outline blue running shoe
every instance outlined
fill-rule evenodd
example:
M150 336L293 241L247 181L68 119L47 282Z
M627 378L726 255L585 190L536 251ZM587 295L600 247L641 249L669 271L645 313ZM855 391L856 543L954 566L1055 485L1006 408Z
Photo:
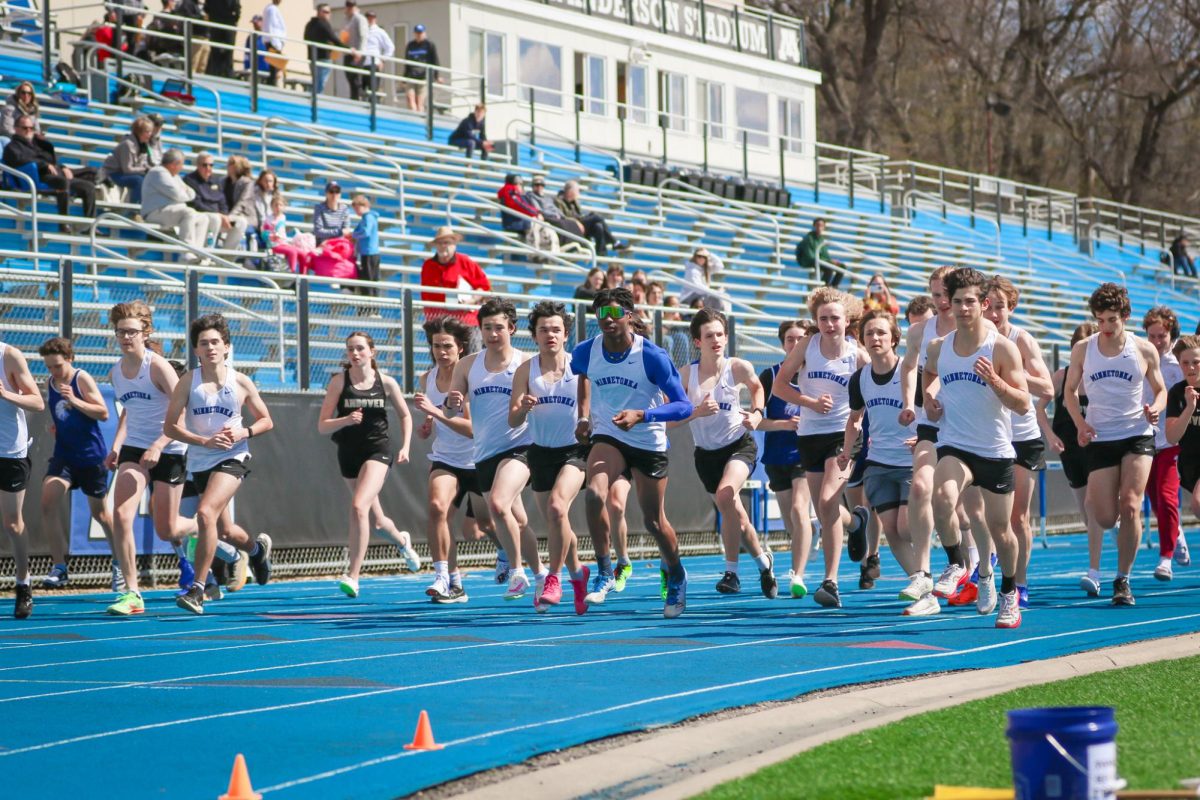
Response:
M685 571L682 579L678 582L671 580L668 575L667 590L663 614L666 619L673 619L679 617L684 611L686 607L686 601L687 579Z
M195 574L192 564L185 558L180 557L179 562L180 575L178 583L180 587L186 591L194 584Z
M979 578L978 567L977 563L969 579L970 583L978 585ZM990 574L994 574L995 568L998 562L998 556L993 552L990 557L990 564L992 569Z
M583 601L589 606L596 605L600 605L604 603L609 592L613 590L615 583L614 575L610 573L597 572L594 577L592 577L590 589Z
M1028 609L1029 607L1028 591L1027 586L1017 585L1018 604L1020 609Z

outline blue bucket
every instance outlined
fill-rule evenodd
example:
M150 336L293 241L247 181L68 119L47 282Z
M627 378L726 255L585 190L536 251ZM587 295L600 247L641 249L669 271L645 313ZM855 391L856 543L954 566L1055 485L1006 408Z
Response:
M1007 736L1010 740L1015 800L1114 800L1116 791L1125 785L1117 776L1115 736L1118 730L1112 707L1061 707L1013 710L1008 712Z

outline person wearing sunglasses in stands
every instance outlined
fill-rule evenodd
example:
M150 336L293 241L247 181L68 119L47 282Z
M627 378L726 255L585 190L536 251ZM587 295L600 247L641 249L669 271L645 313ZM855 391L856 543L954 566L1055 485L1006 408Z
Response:
M668 581L663 617L676 618L685 611L687 576L681 561L675 532L666 517L664 506L668 470L666 422L688 419L694 408L666 351L632 331L635 307L631 292L626 288L603 289L595 296L592 306L602 333L574 347L570 369L578 377L577 404L579 416L575 434L581 443L592 443L587 466L587 519L599 565L586 600L590 606L602 601L615 582L610 555L611 522L606 513L606 499L621 475L631 473L647 529L657 541Z

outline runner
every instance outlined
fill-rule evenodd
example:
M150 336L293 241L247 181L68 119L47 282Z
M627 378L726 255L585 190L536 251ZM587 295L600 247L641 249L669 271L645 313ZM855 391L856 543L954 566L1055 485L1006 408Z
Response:
M838 457L839 468L845 469L850 463L853 446L862 434L862 420L871 409L876 409L875 422L869 439L870 454L866 463L864 480L867 500L879 521L893 555L907 576L918 572L920 567L908 530L906 509L912 481L912 455L909 443L915 439L915 425L901 426L893 412L903 406L897 349L900 339L900 332L894 317L885 310L872 310L865 313L859 325L859 339L869 355L870 364L857 370L851 378L849 386L850 415L845 428L842 450Z
M477 312L485 350L466 356L454 368L451 390L445 400L445 414L448 424L457 431L474 438L473 457L479 483L510 565L504 600L514 600L523 596L531 587L521 559L523 555L536 574L535 597L540 597L547 573L540 560L536 536L516 515L521 493L530 478L527 450L531 439L528 424L510 427L507 418L512 396L512 382L515 371L527 358L512 346L512 336L516 330L517 312L511 301L489 296Z
M173 365L147 345L154 328L151 310L142 300L114 305L109 314L121 355L108 374L121 410L118 428L105 462L107 469L116 470L113 493L113 522L114 548L127 588L107 610L110 615L123 616L144 613L144 603L139 590L134 528L140 503L148 486L151 490L151 515L157 537L171 543L180 564L180 588L189 589L196 575L186 556L185 539L197 532L196 520L180 516L179 511L185 477L186 445L167 436L163 427L167 408L179 377Z
M532 488L548 527L549 551L549 573L540 594L534 598L535 610L542 614L561 601L562 593L559 575L564 565L568 568L576 614L583 614L588 609L585 601L589 571L579 560L576 534L572 529L569 516L571 506L583 486L589 449L576 440L577 412L577 377L572 373L565 345L573 320L562 303L542 301L533 308L529 317L529 328L538 347L538 353L518 367L513 377L512 399L507 422L513 428L528 424L532 441L528 453L531 468Z
M1045 445L1038 423L1036 407L1032 407L1026 414L1011 413L1013 444L1016 454L1014 479L1015 483L1011 526L1019 547L1016 577L1019 604L1022 609L1028 608L1028 569L1033 541L1031 507L1037 485L1037 472L1045 469ZM1021 357L1029 392L1035 403L1052 397L1054 391L1049 371L1044 361L1040 345L1026 330L1012 324L1011 316L1020 301L1019 289L1005 277L993 277L988 284L986 318L994 324L999 334L1015 344ZM987 559L991 552L983 552L979 558Z
M1010 525L1013 507L1015 449L1012 444L1011 412L1025 414L1032 406L1018 348L982 318L987 306L987 277L972 268L961 268L947 275L943 284L954 310L956 330L930 343L924 374L926 413L931 422L940 423L934 481L933 512L949 562L938 583L958 587L971 572L960 536L957 508L961 493L972 484L982 490L986 526L976 533L991 538L1002 572L996 628L1017 628L1022 621L1015 579L1019 549ZM989 614L998 606L993 573L981 560L976 605L980 614Z
M607 526L600 522L612 486L623 471L630 470L646 526L657 542L667 576L664 618L677 618L686 608L687 573L680 559L676 534L666 517L664 505L668 471L666 422L686 419L693 410L677 373L666 352L630 329L635 309L632 294L625 288L601 290L592 302L602 333L577 345L572 353L571 370L579 378L578 395L579 421L575 433L580 442L591 442L587 473L587 515L598 564L587 598L588 603L601 602L614 583Z
M1178 338L1173 347L1173 354L1179 363L1184 377L1168 391L1166 441L1180 446L1178 468L1183 488L1191 494L1191 508L1194 515L1200 516L1200 410L1198 402L1200 395L1200 336L1186 335Z
M359 580L370 537L370 516L392 465L408 463L412 427L412 418L396 380L379 371L375 360L376 352L372 336L357 330L346 338L346 360L342 371L331 376L323 401L317 428L322 435L331 435L336 444L339 469L351 493L348 536L349 548L349 570L339 580L338 587L347 597L356 598L360 592ZM401 446L393 457L388 430L387 407L389 401L399 418L401 425ZM403 540L394 542L403 549Z
M1118 566L1112 594L1113 605L1131 606L1135 603L1129 581L1141 536L1141 505L1153 460L1154 430L1166 401L1157 348L1126 330L1125 324L1132 310L1126 289L1107 282L1093 291L1088 304L1098 324L1099 332L1074 346L1064 389L1064 402L1077 428L1079 445L1089 448L1086 454L1089 470L1086 501L1101 527L1108 529L1118 524ZM1083 418L1079 393L1081 385L1089 400L1087 420ZM1153 395L1149 402L1144 401L1143 380L1148 380Z
M849 326L856 324L863 310L858 299L830 287L821 287L809 296L808 307L817 324L819 332L807 336L792 349L779 369L784 375L800 372L800 392L781 380L773 383L772 392L776 397L800 407L797 444L810 491L815 500L825 565L825 578L813 597L822 607L841 607L837 581L844 531L850 532L849 552L851 560L858 562L866 556L869 511L860 505L851 512L842 505L842 493L849 475L849 469L840 467L837 457L842 450L845 425L850 414L848 385L851 375L868 360L866 354L847 333Z
M724 356L728 338L728 322L723 312L703 307L690 320L690 335L700 354L699 359L683 368L680 378L694 410L686 421L669 425L689 423L695 443L694 463L702 484L717 506L721 517L721 533L725 557L725 571L715 590L723 594L734 594L742 590L737 563L742 542L758 568L762 595L774 600L778 592L771 551L763 549L741 500L742 488L756 466L758 448L751 433L763 420L764 391L749 361ZM749 395L750 411L743 411L739 387L745 387Z
M759 375L766 399L766 419L760 423L759 430L764 431L762 460L770 489L775 495L782 519L791 543L791 569L788 574L790 596L801 600L807 593L804 576L812 548L811 496L798 450L796 430L799 423L800 408L774 395L772 390L783 362L762 371ZM786 357L809 332L809 324L797 320L780 323L778 335ZM798 393L799 389L795 382L798 376L784 376Z
M1038 403L1039 424L1050 447L1059 456L1064 475L1076 499L1088 536L1089 570L1080 578L1080 587L1090 596L1100 596L1100 564L1105 530L1097 523L1095 515L1086 503L1088 472L1085 448L1079 445L1078 432L1064 402L1063 393L1067 370L1064 366L1055 372L1052 379L1055 388L1053 421L1046 416L1047 401L1043 397ZM1076 327L1071 339L1071 347L1098 331L1096 324L1088 321ZM1080 390L1081 411L1086 410L1088 396Z
M931 272L928 285L937 315L910 324L906 338L906 348L900 371L904 407L897 420L902 427L916 424L917 438L912 457L913 474L908 507L908 522L918 570L911 575L909 585L899 593L899 598L913 601L904 611L904 615L919 616L939 613L940 605L934 593L935 588L942 588L944 596L954 594L959 586L936 587L932 579L930 557L934 527L932 508L933 476L937 458L938 425L928 418L923 407L924 389L923 372L927 362L927 350L930 342L955 330L954 314L944 287L944 280L955 268L943 265Z
M1155 428L1155 451L1147 486L1147 494L1157 523L1159 543L1160 559L1153 576L1160 581L1170 581L1173 576L1172 559L1181 566L1190 565L1190 556L1180 525L1179 493L1180 479L1177 464L1180 446L1168 442L1165 433L1166 417L1162 416ZM1175 341L1180 335L1180 326L1176 314L1167 306L1157 306L1146 312L1142 325L1146 338L1159 354L1163 385L1169 388L1183 381L1183 372L1172 350ZM1153 391L1148 381L1143 382L1143 403L1152 403Z
M25 412L41 412L46 405L30 372L24 354L13 346L0 342L0 449L0 520L12 543L15 566L15 593L14 618L25 619L31 615L33 606L29 569L28 546L22 512L25 493L31 469L28 451L31 441Z
M165 415L164 434L189 446L187 462L200 498L195 517L198 525L194 581L188 589L176 597L176 605L195 614L203 614L207 581L220 538L246 553L257 583L264 586L270 579L271 538L261 532L255 540L233 520L229 506L247 474L250 457L248 439L272 430L273 420L254 383L227 364L231 349L230 330L224 317L214 313L194 320L189 328L189 342L200 366L183 375L174 388ZM242 407L248 407L256 419L247 427L242 420Z
M86 372L73 366L74 351L71 340L53 336L40 346L39 353L48 371L47 392L55 444L42 485L41 518L51 555L52 569L41 585L47 589L63 588L70 582L68 565L70 534L61 524L62 500L70 496L70 490L79 489L86 497L91 517L100 527L113 553L112 516L104 501L109 487L109 473L104 464L107 448L99 423L108 420L108 408L94 379ZM122 581L115 556L111 565L113 590L118 591Z

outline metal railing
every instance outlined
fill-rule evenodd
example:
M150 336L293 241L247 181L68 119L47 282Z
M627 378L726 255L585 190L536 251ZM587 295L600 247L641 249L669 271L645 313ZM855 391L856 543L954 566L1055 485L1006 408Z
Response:
M687 199L686 195L696 195L718 201L722 209L730 207L736 208L759 220L766 220L774 230L774 236L770 237L737 227L708 217L708 222L716 222L734 230L746 237L764 241L774 250L774 262L776 266L782 268L781 242L782 238L779 223L775 216L761 211L749 204L742 201L726 198L691 185L676 178L668 178L658 184L656 193L657 207L657 215L660 222L665 219L664 202L672 202L690 208L695 201ZM666 193L668 185L682 187L685 191L668 196Z
M511 119L505 129L505 138L511 140L516 144L517 152L513 154L513 164L519 166L519 149L523 144L512 137L514 126L524 126L529 129L530 139L524 145L542 156L554 158L597 177L607 180L614 177L618 184L618 197L621 203L625 202L625 184L624 177L625 161L620 157L602 148L584 144L577 138L573 140L548 128L543 127L522 119ZM571 161L553 151L540 147L536 143L536 132L540 132L560 139L575 148L575 160ZM602 157L612 159L616 167L615 177L604 171L580 163L580 151L587 151Z
M29 217L31 221L32 237L32 248L35 265L40 251L38 196L37 182L27 174L0 162L0 174L8 175L19 178L29 185L30 210L27 214L15 206L0 202L0 208L8 210L21 217Z
M497 199L484 194L460 188L447 196L444 203L446 224L459 224L492 237L501 239L507 244L514 245L534 256L565 267L572 272L587 272L596 266L597 258L593 242L585 237L555 228L531 215L501 205ZM588 256L589 267L584 267L575 262L550 252L538 249L518 238L511 238L508 231L498 231L483 225L468 216L453 211L455 201L464 196L492 206L501 214L508 214L528 220L532 224L545 225L555 231L557 235L579 245Z

